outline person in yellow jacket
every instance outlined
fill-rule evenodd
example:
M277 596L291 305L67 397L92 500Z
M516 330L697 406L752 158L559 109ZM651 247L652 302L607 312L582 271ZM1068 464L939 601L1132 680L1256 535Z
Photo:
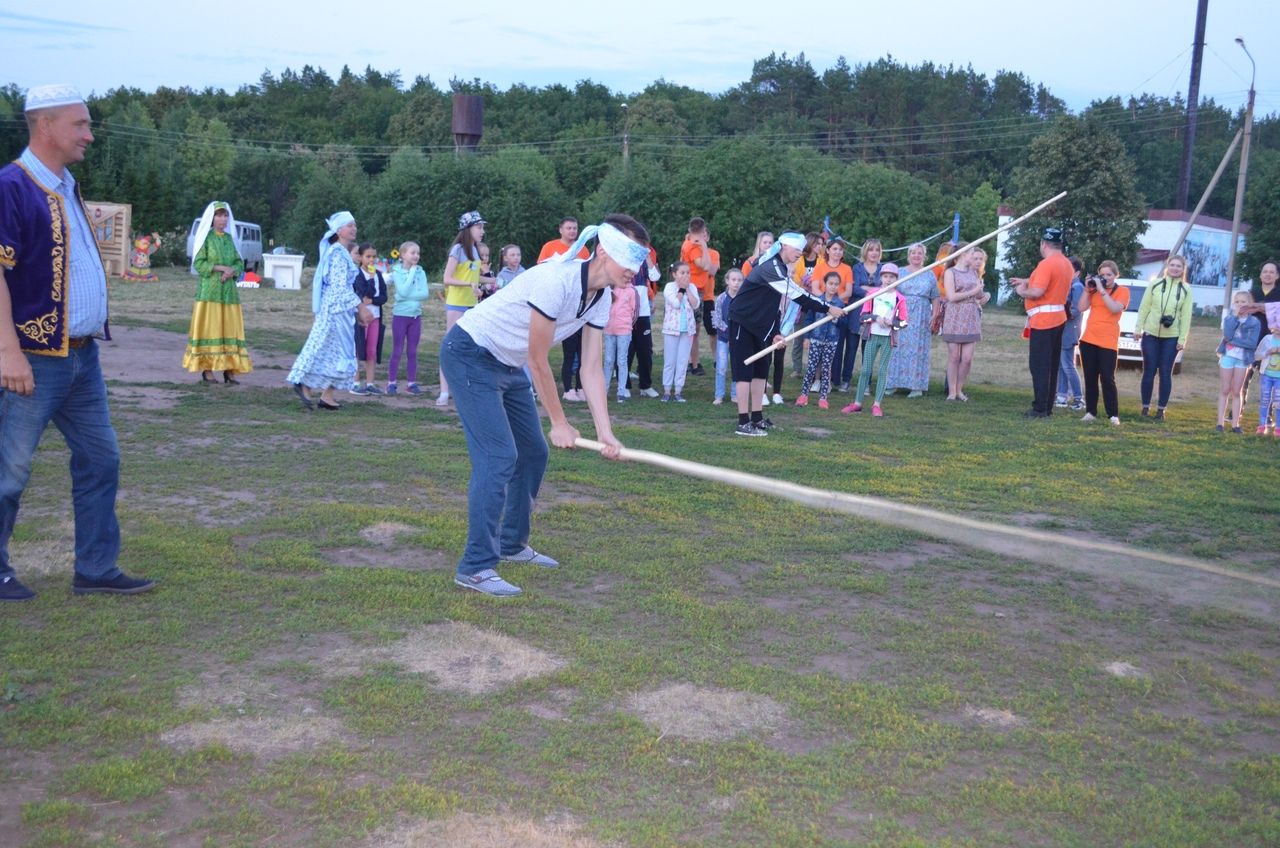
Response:
M1160 389L1155 419L1164 419L1172 388L1172 373L1177 354L1185 348L1190 329L1193 305L1192 293L1187 280L1187 265L1183 256L1175 255L1168 258L1161 278L1147 286L1139 310L1134 337L1140 344L1143 360L1143 371L1141 381L1141 414L1148 417L1156 373L1160 375Z

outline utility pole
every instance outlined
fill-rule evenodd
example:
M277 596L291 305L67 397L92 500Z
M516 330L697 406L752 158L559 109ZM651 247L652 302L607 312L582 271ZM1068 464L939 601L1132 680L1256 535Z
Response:
M1243 38L1238 37L1234 40L1245 52L1253 67L1245 117L1244 131L1238 180L1236 193L1228 258L1227 275L1224 288L1224 317L1229 314L1234 282L1234 273L1243 203L1245 195L1255 97L1256 64L1246 47Z
M1196 134L1200 79L1205 33L1208 0L1197 0L1197 16L1189 85L1182 160L1176 205L1178 210L1186 210L1190 187L1194 143Z
M624 115L623 153L622 151L624 166L629 166L629 111L627 102L623 102L621 105Z

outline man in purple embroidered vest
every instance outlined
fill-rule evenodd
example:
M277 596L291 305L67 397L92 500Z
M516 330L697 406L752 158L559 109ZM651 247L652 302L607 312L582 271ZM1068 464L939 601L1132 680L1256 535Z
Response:
M115 512L119 464L118 442L110 420L96 337L106 338L107 300L105 272L76 183L66 166L80 162L93 138L87 104L71 85L33 87L26 96L25 113L31 140L17 161L0 169L0 601L28 601L36 594L18 581L9 560L9 542L39 439L51 420L63 434L70 450L75 536L74 594L134 594L153 588L153 581L128 577L117 566L121 535Z

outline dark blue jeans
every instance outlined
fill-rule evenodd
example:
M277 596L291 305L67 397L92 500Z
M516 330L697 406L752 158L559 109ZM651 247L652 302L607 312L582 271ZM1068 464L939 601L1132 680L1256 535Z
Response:
M1143 359L1143 371L1141 379L1141 404L1144 408L1149 407L1155 378L1158 370L1160 378L1160 386L1158 408L1162 409L1168 406L1172 388L1172 372L1177 353L1178 337L1157 338L1149 334L1144 334L1140 342Z
M501 554L516 554L527 545L530 532L530 514L550 455L528 377L522 368L503 365L456 324L442 341L440 361L466 436L472 467L468 492L468 533L466 547L457 568L458 575L471 575L496 566Z
M36 387L28 397L0 390L0 576L12 575L8 547L16 522L20 500L31 474L34 454L44 431L51 421L62 434L71 452L70 467L75 533L75 573L90 579L110 579L120 573L117 564L121 537L115 509L119 475L119 450L115 433L110 422L106 389L99 362L97 342L90 341L86 347L70 350L67 357L28 355Z

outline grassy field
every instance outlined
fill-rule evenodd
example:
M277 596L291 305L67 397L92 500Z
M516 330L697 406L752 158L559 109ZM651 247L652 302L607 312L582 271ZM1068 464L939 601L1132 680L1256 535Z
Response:
M554 451L535 519L535 545L561 559L561 569L503 568L526 594L501 602L455 588L450 576L465 537L466 449L455 415L424 398L357 399L336 415L303 414L282 379L310 324L309 292L244 291L255 370L239 388L201 386L179 366L194 284L176 271L156 285L112 284L115 342L103 348L122 455L123 567L162 581L156 592L132 598L72 597L67 452L53 429L42 444L11 548L18 575L41 594L33 603L0 607L0 844L38 846L896 846L1269 846L1280 844L1280 638L1277 620L1220 604L1203 574L1122 569L1101 575L990 552L916 530L829 514L642 466L610 464L585 451ZM1186 555L1264 579L1280 579L1276 439L1214 435L1214 326L1198 322L1167 422L1138 419L1134 373L1121 379L1121 427L1082 424L1075 415L1025 422L1029 393L1020 317L991 309L967 404L890 397L884 420L790 407L769 410L782 431L762 440L734 439L729 407L711 407L711 377L689 378L686 406L637 400L614 409L625 445L854 494L869 494L994 521ZM434 302L420 359L424 383L433 383L442 316ZM1247 583L1258 599L1280 609L1280 589ZM569 414L588 436L591 420L581 404Z

